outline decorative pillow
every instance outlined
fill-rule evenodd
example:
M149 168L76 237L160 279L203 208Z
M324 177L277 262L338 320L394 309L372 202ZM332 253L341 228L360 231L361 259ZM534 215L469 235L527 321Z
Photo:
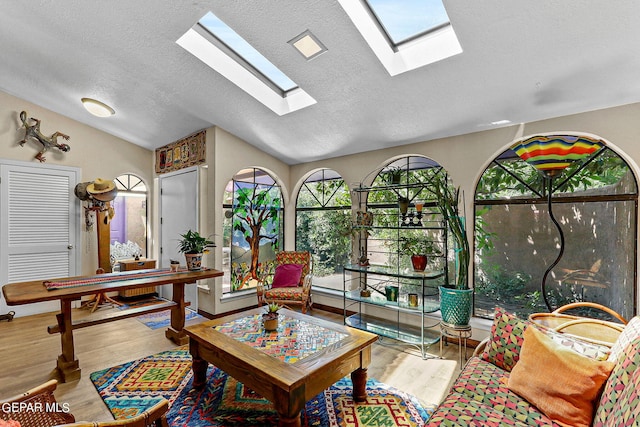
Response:
M553 421L561 425L589 427L592 422L596 405L601 391L615 364L607 361L597 361L581 355L557 343L536 328L527 328L518 363L514 367L508 379L508 386L510 390L527 400Z
M482 359L495 365L507 371L511 371L515 364L518 362L520 350L523 340L523 335L524 331L527 327L527 322L510 313L499 307L495 308L493 325L492 325L490 338L481 357Z
M301 277L303 265L299 264L283 264L276 267L272 284L272 288L287 287L293 287L298 286Z
M616 422L622 412L628 412L631 407L639 406L636 401L625 401L621 399L625 391L630 388L638 390L637 383L632 382L634 372L640 372L640 338L637 338L623 349L608 380L605 385L594 419L593 427L631 425L633 424L619 424Z
M619 356L628 345L637 338L640 337L640 317L636 316L630 320L616 340L611 349L611 352L608 360L614 362L618 360Z
M608 346L585 341L573 335L561 333L545 327L535 324L532 325L537 329L550 338L556 343L581 355L588 357L592 359L601 361L608 360L611 350Z

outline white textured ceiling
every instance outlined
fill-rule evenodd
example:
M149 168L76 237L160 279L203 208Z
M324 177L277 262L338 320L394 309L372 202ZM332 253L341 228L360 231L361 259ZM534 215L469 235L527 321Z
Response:
M222 127L251 144L291 164L488 129L494 121L526 122L640 101L640 3L636 0L518 0L444 1L447 11L463 50L461 54L391 78L336 0L108 0L31 0L22 2L0 0L0 89L11 94L152 150L211 125ZM317 100L316 105L282 116L277 115L174 43L208 11L213 11ZM286 42L309 28L329 50L308 63ZM117 115L103 120L89 115L79 102L82 97L95 97L114 107Z

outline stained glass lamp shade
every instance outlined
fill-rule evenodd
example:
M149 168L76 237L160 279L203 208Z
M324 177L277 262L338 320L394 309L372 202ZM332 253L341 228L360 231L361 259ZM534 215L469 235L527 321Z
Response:
M546 289L546 280L549 273L559 262L564 252L564 236L561 228L552 211L552 184L553 178L561 174L571 163L582 160L594 155L604 147L604 141L585 136L567 135L538 135L516 142L511 148L519 157L536 168L544 176L547 183L547 198L549 215L560 235L560 249L556 260L548 267L543 276L541 286L543 298L548 309L552 312L552 307L548 300Z

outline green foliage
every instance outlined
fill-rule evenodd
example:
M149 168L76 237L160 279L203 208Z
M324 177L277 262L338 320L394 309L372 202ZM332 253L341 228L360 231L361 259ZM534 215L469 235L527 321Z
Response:
M214 242L202 236L196 231L189 230L185 234L181 234L181 240L179 241L178 248L179 252L190 254L196 254L203 253L206 249L211 247L215 247Z
M535 168L519 158L514 153L515 157L498 159L493 162L483 174L478 184L476 192L476 200L490 200L520 197L546 197L547 191L544 178ZM562 172L562 178L558 179L553 193L573 193L577 191L599 188L619 183L629 170L628 166L621 157L605 147L604 151L581 169L585 162L574 162Z
M406 255L434 255L441 256L441 252L434 241L428 238L423 234L412 234L400 237L399 242L399 247L401 252Z
M298 211L297 215L296 238L296 249L302 251L306 250L312 252L314 259L314 275L320 277L339 272L339 267L348 263L351 250L351 235L345 231L351 228L351 213L347 210L319 210L317 211Z
M524 291L526 286L531 281L531 276L521 272L505 271L502 266L494 264L483 268L483 274L476 280L476 292L487 297L499 302L510 302Z

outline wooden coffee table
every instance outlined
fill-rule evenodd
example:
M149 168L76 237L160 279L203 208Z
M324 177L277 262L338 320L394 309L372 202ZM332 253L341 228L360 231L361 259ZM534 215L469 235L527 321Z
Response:
M193 358L193 388L200 388L205 385L208 362L214 365L272 402L279 417L279 427L301 426L300 414L306 402L345 376L350 373L353 384L353 396L355 401L364 401L366 397L367 368L371 358L371 345L378 339L376 335L285 309L280 311L278 332L265 332L261 325L261 318L264 308L258 308L187 327L183 329L190 339L190 352Z

